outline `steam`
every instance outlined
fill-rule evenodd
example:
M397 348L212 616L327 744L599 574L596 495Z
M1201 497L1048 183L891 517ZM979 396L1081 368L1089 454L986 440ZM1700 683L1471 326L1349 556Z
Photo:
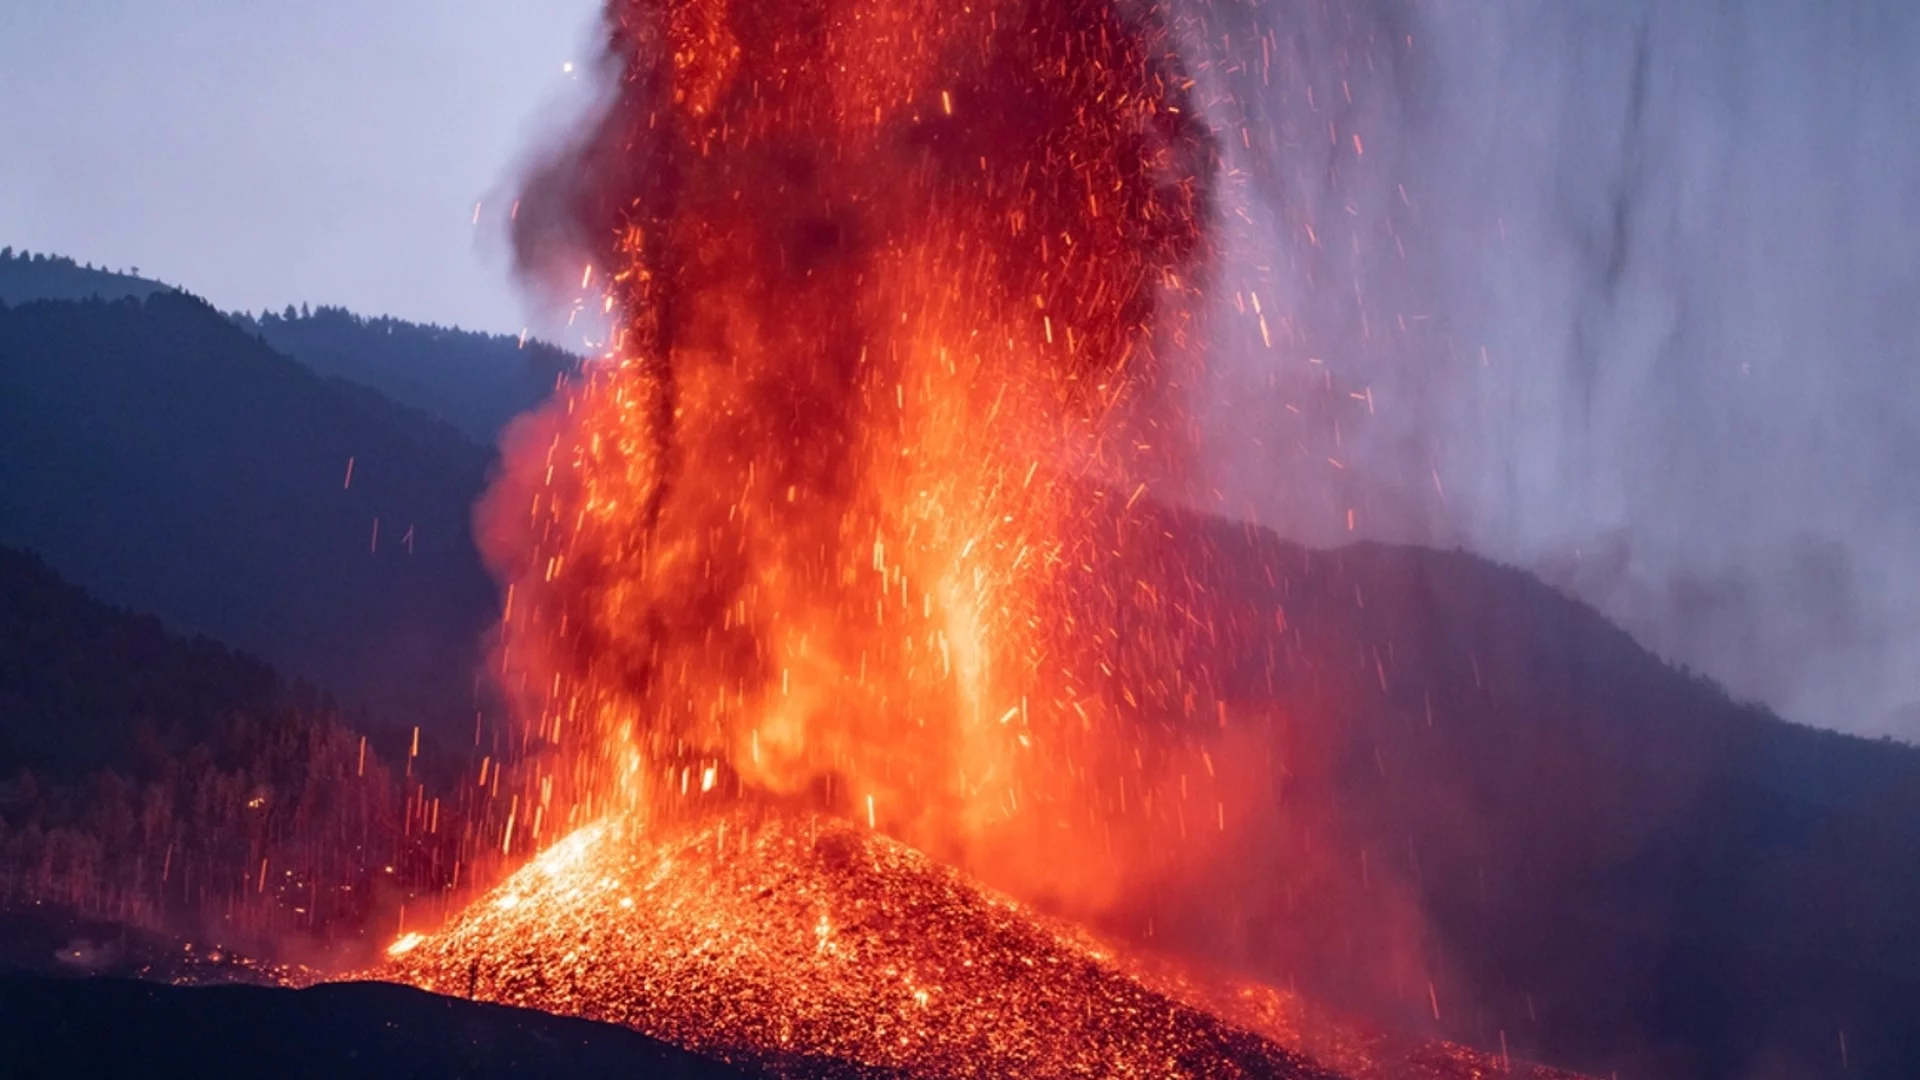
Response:
M1208 423L1220 507L1316 543L1366 537L1457 545L1534 569L1591 601L1654 648L1795 719L1862 733L1920 734L1920 571L1910 554L1920 547L1920 266L1908 242L1920 227L1920 153L1908 133L1920 96L1920 13L1901 3L1395 2L1189 5L1189 45L1237 176L1227 283L1216 302L1215 404Z

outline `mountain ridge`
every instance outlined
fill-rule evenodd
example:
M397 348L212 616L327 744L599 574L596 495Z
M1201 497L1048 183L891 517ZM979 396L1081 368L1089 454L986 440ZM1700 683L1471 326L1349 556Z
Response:
M282 354L321 375L361 386L447 425L481 446L491 446L513 417L539 406L553 390L557 379L577 368L581 358L541 339L417 323L384 315L367 317L337 306L287 305L282 312L229 312L226 317ZM12 251L0 249L0 304L16 305L39 300L144 300L157 293L184 292L181 288L128 273L82 265L67 256Z
M110 602L156 613L171 626L238 645L398 722L450 723L473 709L482 637L493 616L494 588L471 541L470 508L491 469L491 452L372 392L331 381L276 353L195 297L169 291L138 300L39 301L0 309L0 543L36 550L63 574Z
M1115 641L1147 640L1129 629L1187 626L1176 653L1127 661L1177 664L1187 684L1219 687L1197 722L1219 722L1282 766L1259 779L1272 830L1210 870L1206 885L1110 913L1112 927L1307 983L1434 1024L1442 1034L1604 1074L1737 1077L1777 1068L1831 1074L1844 1031L1856 1074L1902 1076L1920 1066L1920 943L1920 748L1796 726L1651 653L1588 605L1526 572L1465 553L1368 543L1315 552L1253 525L1142 504L1133 520L1115 506L1097 555L1123 561L1158 605L1119 609ZM469 731L496 592L471 544L471 513L494 457L483 445L377 392L315 375L199 300L167 291L139 301L44 301L0 307L0 543L29 546L92 594L244 648L399 721ZM397 522L420 523L418 552L405 555ZM1411 912L1418 935L1405 949L1390 937ZM324 663L283 663L304 650L324 653Z

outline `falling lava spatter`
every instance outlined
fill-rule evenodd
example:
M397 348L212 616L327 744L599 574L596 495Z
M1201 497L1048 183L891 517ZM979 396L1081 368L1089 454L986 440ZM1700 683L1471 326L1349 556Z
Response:
M1164 17L1151 5L1112 1L615 0L605 16L615 93L578 145L536 173L516 220L522 262L600 284L618 328L608 353L516 433L484 515L489 553L509 587L497 665L526 729L501 848L546 852L439 932L397 944L392 976L449 992L611 1020L760 1062L820 1056L931 1075L1315 1075L1306 1061L1146 986L1094 944L928 858L1064 910L1097 908L1172 839L1227 823L1201 751L1178 737L1182 724L1211 722L1209 689L1181 659L1196 620L1134 615L1170 603L1116 555L1142 497L1182 495L1193 436L1184 402L1197 368L1195 309L1213 260L1211 189L1217 159Z
M1178 491L1192 438L1182 399L1196 364L1192 304L1209 270L1213 142L1194 109L1170 32L1150 7L1096 0L972 4L646 2L614 3L606 16L618 92L579 146L535 176L518 219L522 256L534 264L588 249L580 280L602 282L619 327L610 352L513 440L505 476L484 510L491 555L510 588L499 663L536 749L505 846L537 847L609 811L642 810L657 821L744 791L802 799L1019 885L1023 875L1098 883L1124 843L1112 831L1150 796L1159 764L1131 736L1160 711L1198 708L1176 665L1116 668L1117 612L1142 602L1122 567L1105 568L1099 520L1121 517L1149 490Z

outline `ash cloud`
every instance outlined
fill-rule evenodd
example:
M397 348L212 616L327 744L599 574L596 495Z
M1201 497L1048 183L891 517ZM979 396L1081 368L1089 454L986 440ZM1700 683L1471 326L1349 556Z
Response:
M1864 734L1920 735L1920 565L1920 259L1920 149L1907 133L1920 98L1920 11L1899 3L1500 3L1188 4L1189 49L1239 181L1225 220L1234 242L1215 317L1216 385L1208 423L1220 507L1319 544L1365 537L1458 545L1533 569L1595 604L1654 648L1795 719Z

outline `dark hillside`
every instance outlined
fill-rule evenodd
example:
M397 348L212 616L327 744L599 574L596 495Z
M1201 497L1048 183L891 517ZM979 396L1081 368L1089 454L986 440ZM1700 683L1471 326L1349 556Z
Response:
M23 1080L53 1080L70 1077L325 1078L349 1076L372 1080L539 1080L581 1077L644 1077L653 1080L737 1080L765 1074L700 1057L619 1027L501 1006L467 1002L388 984L331 984L300 990L247 986L181 987L111 979L70 979L0 974L0 1056L6 1076ZM861 1075L856 1071L824 1065L806 1074L822 1077Z
M364 317L336 307L289 307L280 312L236 313L230 319L277 351L324 377L359 385L449 425L471 441L490 447L506 423L543 403L552 393L557 377L578 365L578 357L541 340L419 324L388 317ZM39 300L144 299L157 292L175 292L174 287L127 273L81 265L70 257L20 252L0 249L0 304L16 305Z
M491 454L451 430L362 388L327 381L280 355L194 297L162 292L143 301L34 303L0 309L0 543L36 550L59 572L109 602L155 613L171 627L232 643L400 723L469 723L482 637L495 611L494 591L470 540L470 509L483 486Z
M0 927L7 956L15 951L32 914L55 910L203 941L299 943L299 949L351 957L391 938L394 907L420 888L443 884L465 820L458 804L423 828L424 778L447 771L438 760L410 759L410 734L367 727L365 717L345 717L317 691L285 681L262 661L212 642L169 635L154 618L103 605L59 578L32 555L0 548L0 906L15 912Z
M292 702L294 694L266 664L205 638L185 639L168 634L158 619L104 607L52 573L36 556L0 547L0 778L28 769L66 783L99 768L131 770L145 742L159 742L176 752L214 740L219 729L232 715L266 713Z
M1920 747L1802 727L1730 698L1713 682L1659 660L1590 608L1524 573L1467 554L1373 544L1311 552L1256 528L1165 511L1115 544L1160 602L1150 620L1199 613L1187 675L1218 679L1230 728L1276 748L1274 840L1239 868L1246 881L1296 880L1304 893L1243 914L1256 928L1235 959L1329 982L1335 992L1353 992L1354 950L1389 942L1395 897L1420 912L1422 954L1358 994L1397 1000L1407 1016L1441 1011L1440 1029L1485 1047L1505 1036L1516 1053L1602 1075L1696 1077L1841 1076L1843 1032L1850 1076L1920 1074ZM1184 916L1191 927L1217 917L1218 893Z
M361 384L447 422L478 443L490 446L509 420L542 404L552 393L558 378L577 364L572 355L544 342L412 323L386 317L364 318L340 308L327 307L297 312L290 307L283 313L233 316L245 329L259 334L271 347L322 374Z
M18 304L36 300L143 299L157 292L172 291L172 287L128 273L81 265L71 258L40 253L16 252L9 247L0 250L0 303Z

